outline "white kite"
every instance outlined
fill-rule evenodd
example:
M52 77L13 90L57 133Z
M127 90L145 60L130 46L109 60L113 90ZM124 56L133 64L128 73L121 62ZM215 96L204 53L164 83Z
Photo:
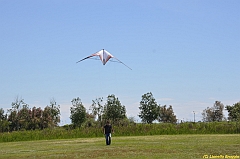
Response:
M108 62L110 58L113 58L117 60L117 62L119 62L126 66L127 67L132 70L132 69L122 62L112 55L107 51L103 49L99 51L81 60L77 62L77 63L89 58L96 56L100 56L99 57L103 64L104 65Z

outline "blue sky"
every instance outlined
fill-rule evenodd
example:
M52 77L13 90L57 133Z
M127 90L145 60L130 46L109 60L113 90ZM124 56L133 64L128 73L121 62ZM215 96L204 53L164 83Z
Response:
M213 106L216 100L220 101L225 105L231 105L240 101L239 92L240 88L239 75L240 61L240 13L239 9L240 1L236 0L227 1L223 0L186 0L180 1L164 0L156 0L144 1L134 0L128 1L124 0L118 1L105 0L101 1L95 0L70 1L56 0L50 0L34 1L28 0L16 1L0 0L0 91L0 108L9 109L17 96L23 98L28 105L44 108L53 97L61 108L61 124L69 123L71 100L79 96L87 110L95 98L102 97L106 100L107 95L113 94L118 97L122 104L126 106L128 117L134 117L138 122L139 106L142 95L151 91L159 105L172 105L177 118L181 120L193 120L193 111L196 111L196 120L201 120L201 113L205 108ZM77 61L104 48L133 69L130 70L120 63L108 62L104 67L100 61L88 60L76 64Z

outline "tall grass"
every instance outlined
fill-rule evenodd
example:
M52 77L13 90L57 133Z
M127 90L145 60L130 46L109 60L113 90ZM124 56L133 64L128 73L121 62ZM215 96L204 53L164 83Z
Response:
M240 123L234 122L221 122L199 123L192 123L188 123L172 124L168 123L148 124L134 124L126 126L113 126L114 130L114 136L134 136L155 135L164 135L187 134L235 134L240 133ZM99 137L103 136L103 132L101 127L90 127L74 129L66 129L62 127L58 127L60 128L29 131L16 131L9 133L0 133L0 142L26 141L33 140L42 140L59 139L80 138L95 137Z
M79 129L67 130L63 128L47 129L42 130L24 131L16 131L9 133L0 133L0 142L5 142L20 141L39 140L61 139L76 138L96 137L100 137L101 134L100 129L95 128L91 127L93 128L85 128Z
M211 123L186 123L176 124L178 125L168 123L154 124L138 124L134 126L124 127L117 127L115 128L116 132L116 135L121 136L151 135L164 135L185 134L229 134L240 133L240 123L234 122L213 122Z

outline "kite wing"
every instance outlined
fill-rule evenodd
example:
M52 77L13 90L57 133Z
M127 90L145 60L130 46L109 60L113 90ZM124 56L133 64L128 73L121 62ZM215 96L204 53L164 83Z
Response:
M77 63L89 58L93 57L94 56L99 56L99 57L103 64L104 65L107 63L110 58L114 58L115 59L119 62L126 66L127 67L132 70L132 69L118 59L112 55L107 51L103 49L99 51L81 60L77 62Z
M77 62L76 63L80 62L86 59L93 57L93 55L89 56Z

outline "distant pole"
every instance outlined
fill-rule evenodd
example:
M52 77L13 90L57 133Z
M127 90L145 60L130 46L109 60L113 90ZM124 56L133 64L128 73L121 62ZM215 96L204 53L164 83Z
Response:
M194 124L195 122L195 111L193 111L194 115Z

